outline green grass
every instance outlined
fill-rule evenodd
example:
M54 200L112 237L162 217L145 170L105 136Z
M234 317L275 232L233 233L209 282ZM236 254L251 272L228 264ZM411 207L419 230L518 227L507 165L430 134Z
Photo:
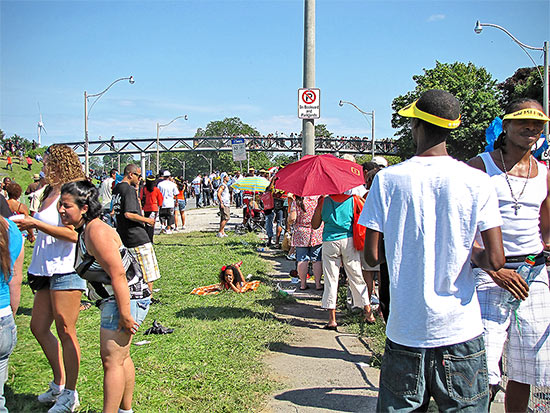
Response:
M18 156L12 156L13 164L13 172L6 168L6 156L0 156L0 181L2 181L7 175L20 185L22 189L22 195L20 201L27 205L28 205L28 198L24 193L27 187L33 180L33 174L37 174L41 171L43 166L42 162L36 162L33 158L33 163L30 172L27 168L26 161L23 159L20 165Z
M261 358L270 343L284 341L291 330L288 326L275 320L272 315L273 306L280 302L266 278L271 268L255 252L259 240L253 235L233 236L219 240L212 233L191 233L157 237L155 246L162 277L154 286L162 290L154 295L162 302L153 306L133 342L146 339L152 342L146 346L132 346L131 352L136 368L136 387L134 393L134 408L136 412L236 412L261 410L267 397L278 385L268 378ZM7 405L10 410L20 412L43 411L43 407L35 401L36 395L45 390L52 375L46 359L29 329L32 295L28 285L23 285L21 306L16 319L18 327L18 344L10 359L9 374L6 391ZM99 310L94 307L80 313L77 329L82 351L81 368L77 387L81 398L81 411L100 412L102 407L102 369L99 354ZM225 292L212 296L192 296L188 294L194 287L216 283L222 265L243 260L242 268L245 275L250 273L263 281L257 291L243 294ZM142 335L155 319L168 327L176 328L171 335ZM31 250L27 248L25 270L30 260Z

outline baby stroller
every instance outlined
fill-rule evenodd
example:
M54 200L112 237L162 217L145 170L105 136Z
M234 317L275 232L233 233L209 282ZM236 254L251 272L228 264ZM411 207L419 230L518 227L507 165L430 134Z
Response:
M244 197L243 201L244 205L243 214L243 226L246 231L253 232L265 232L265 213L255 201L251 198Z

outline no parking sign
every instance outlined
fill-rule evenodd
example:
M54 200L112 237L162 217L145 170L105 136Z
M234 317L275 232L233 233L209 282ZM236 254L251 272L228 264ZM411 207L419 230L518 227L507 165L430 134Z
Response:
M299 88L298 91L298 117L301 119L316 119L320 118L320 89L316 88Z

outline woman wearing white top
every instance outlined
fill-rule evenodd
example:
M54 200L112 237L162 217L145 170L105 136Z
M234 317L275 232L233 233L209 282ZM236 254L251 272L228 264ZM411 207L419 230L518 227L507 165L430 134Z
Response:
M72 411L79 406L78 395L75 389L80 363L80 349L76 334L76 324L79 312L81 294L86 288L85 281L78 276L74 269L74 262L77 234L72 226L62 224L57 208L61 185L67 182L84 178L82 167L75 152L67 146L55 144L49 147L44 156L44 171L48 185L44 192L39 210L33 217L28 216L16 222L21 230L38 230L31 263L28 269L29 284L35 293L31 321L31 330L44 352L53 372L53 379L46 392L38 396L38 400L43 403L56 403L48 412L61 412ZM58 336L61 342L61 346L49 327L55 321Z

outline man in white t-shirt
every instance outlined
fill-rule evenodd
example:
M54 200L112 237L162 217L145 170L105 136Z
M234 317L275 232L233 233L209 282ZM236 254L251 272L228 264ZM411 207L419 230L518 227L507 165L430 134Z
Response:
M111 207L112 193L116 176L118 169L111 169L109 175L101 184L99 190L99 195L102 205L102 214L103 220L109 224L109 225L114 226L114 223L111 216Z
M226 237L227 235L224 230L225 226L230 218L230 196L228 184L229 180L229 176L225 173L222 173L221 178L222 181L220 185L217 190L217 199L219 203L220 215L220 223L219 232L216 237Z
M159 212L159 219L161 223L161 231L167 234L171 234L175 224L174 211L176 197L179 193L177 185L170 180L170 172L166 169L163 174L163 180L158 183L157 186L163 197L163 202Z
M428 90L419 100L399 111L399 115L412 118L410 126L417 149L416 156L402 163L381 170L375 177L359 220L367 228L364 253L369 266L378 264L383 253L379 243L383 239L390 280L390 311L386 329L387 339L381 370L377 411L403 411L426 410L431 396L435 399L440 410L488 411L488 377L480 310L470 261L483 268L501 268L504 262L498 203L495 192L486 175L448 156L446 142L450 132L460 124L460 102L449 93L441 90ZM479 230L486 248L473 247L475 235Z
M201 209L202 205L201 201L202 187L202 178L201 174L199 174L192 180L191 185L195 199L196 207Z

